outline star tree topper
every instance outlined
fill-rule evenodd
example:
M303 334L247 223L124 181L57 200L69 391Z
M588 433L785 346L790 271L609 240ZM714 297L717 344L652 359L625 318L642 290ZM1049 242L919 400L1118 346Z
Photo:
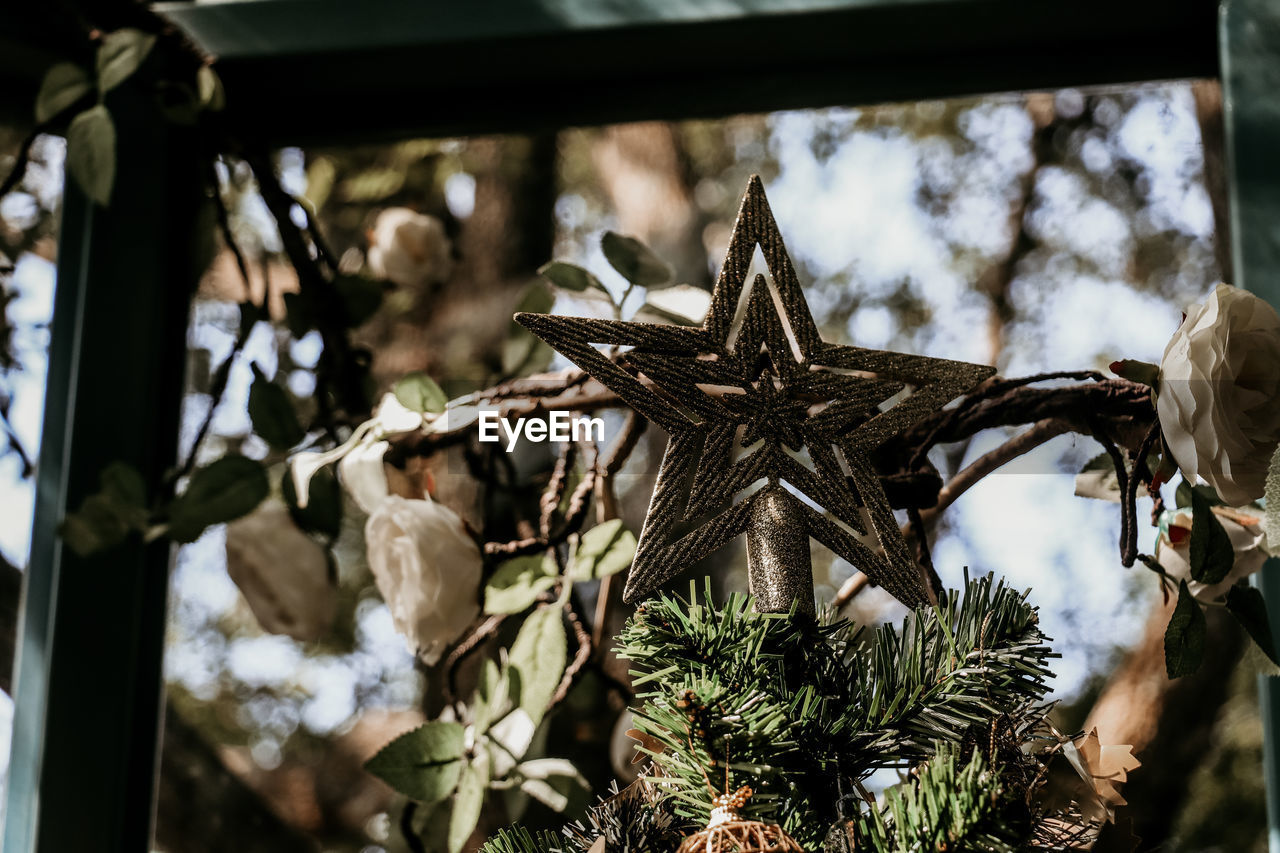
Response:
M757 176L748 185L702 328L521 313L515 319L670 434L624 596L628 603L648 594L694 563L743 533L747 534L750 584L761 612L786 612L797 599L800 612L814 613L809 538L816 539L908 606L928 601L927 584L902 535L869 456L874 448L993 374L992 367L833 344L821 340ZM757 246L772 278L747 278ZM626 348L616 363L594 345Z

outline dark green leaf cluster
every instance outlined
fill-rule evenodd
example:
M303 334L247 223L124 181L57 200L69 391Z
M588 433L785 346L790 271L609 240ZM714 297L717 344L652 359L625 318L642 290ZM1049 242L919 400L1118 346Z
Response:
M960 744L981 739L997 724L1005 730L1026 731L1022 720L1043 715L1035 705L1047 690L1049 649L1024 594L986 578L968 582L964 594L945 594L938 608L922 608L909 615L900 632L886 627L866 638L853 634L846 622L822 626L782 615L756 614L745 597L733 596L722 610L667 597L647 603L620 636L620 654L631 661L642 701L636 724L664 746L654 759L669 780L678 813L704 821L716 791L748 783L756 791L747 813L780 824L806 848L819 848L827 828L853 810L860 781L879 767L910 766L933 757L937 743Z
M968 762L961 759L961 751L951 745L939 744L936 755L921 767L914 777L886 791L883 804L834 829L831 846L853 850L873 850L885 853L923 853L935 851L981 851L985 853L1011 853L1026 849L1025 841L1031 829L1024 799L1010 792L979 751L972 752Z

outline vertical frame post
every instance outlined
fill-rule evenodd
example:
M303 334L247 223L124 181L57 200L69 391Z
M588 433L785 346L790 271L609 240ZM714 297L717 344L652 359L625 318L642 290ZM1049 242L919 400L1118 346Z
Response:
M1280 7L1271 0L1225 0L1220 8L1220 49L1225 133L1230 181L1230 238L1236 285L1250 289L1280 309L1280 100L1275 99L1280 83ZM1270 853L1280 852L1280 678L1261 676L1259 682L1263 734ZM1273 635L1280 638L1280 573L1266 568L1257 579L1268 608Z
M149 849L163 692L161 672L170 549L165 541L145 545L137 536L109 552L83 559L61 545L56 529L66 513L99 488L98 475L113 460L132 464L154 491L174 462L178 432L188 312L194 278L193 227L202 192L200 165L190 132L166 122L145 82L130 78L107 97L118 140L114 192L108 209L92 204L70 179L65 188L43 441L38 466L36 511L20 621L15 686L15 718L3 849L12 853L140 853Z

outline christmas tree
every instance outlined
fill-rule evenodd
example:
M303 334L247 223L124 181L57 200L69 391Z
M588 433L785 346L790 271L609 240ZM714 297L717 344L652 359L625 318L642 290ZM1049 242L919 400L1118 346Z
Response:
M639 692L634 734L653 767L629 788L604 798L561 836L512 828L489 840L485 853L529 853L676 850L682 838L691 838L691 850L996 851L1071 849L1092 834L1120 800L1114 786L1134 764L1125 749L1100 758L1055 732L1048 722L1048 663L1054 656L1026 596L986 576L913 611L900 626L860 632L847 621L754 612L749 598L732 595L722 608L691 593L689 600L663 596L642 605L619 639L619 650L630 662ZM751 791L729 821L705 830L719 799L745 788ZM901 770L901 779L877 802L865 785L875 770ZM767 847L752 846L750 832L762 825L778 828Z

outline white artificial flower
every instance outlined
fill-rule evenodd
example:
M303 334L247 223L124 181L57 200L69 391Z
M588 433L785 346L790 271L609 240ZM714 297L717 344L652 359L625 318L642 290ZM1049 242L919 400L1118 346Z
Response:
M391 612L396 629L406 637L410 647L429 665L437 662L446 648L465 631L480 612L481 552L457 514L432 500L411 500L391 494L375 507L367 522L365 532L368 561L378 587Z
M239 588L262 628L267 632L287 635L299 640L316 640L326 634L333 622L337 605L337 592L329 580L325 550L294 524L285 505L278 501L268 501L248 515L228 523L226 533L226 553L228 574Z
M369 512L379 496L385 496L388 490L385 476L382 472L382 458L389 445L385 439L418 430L424 426L424 416L403 406L393 393L386 393L378 404L373 417L356 428L344 443L330 450L321 452L309 451L300 452L289 458L290 471L299 508L305 508L309 500L309 481L319 469L335 462L344 461L352 454L356 455L355 465L340 465L343 483L361 508ZM376 481L380 475L382 479L381 486Z
M338 464L340 483L362 511L369 515L389 494L389 484L383 465L383 457L390 445L387 441L361 442L347 453Z
M1229 590L1238 580L1259 571L1269 556L1267 540L1263 527L1263 519L1248 508L1236 509L1215 505L1212 509L1230 539L1234 552L1234 560L1231 570L1222 581L1210 586L1191 579L1190 562L1190 537L1192 526L1192 512L1188 509L1178 509L1168 523L1168 532L1161 532L1158 542L1156 560L1172 578L1188 581L1188 590L1199 600L1206 603L1221 603Z
M452 267L451 244L440 219L402 207L393 207L380 212L369 234L368 260L371 271L377 276L405 287L419 287L447 279Z
M374 413L375 430L380 438L387 436L415 431L423 426L423 414L409 409L402 404L393 392L388 392L383 395Z
M1280 315L1263 300L1246 291L1221 283L1202 305L1189 307L1187 316L1167 346L1160 367L1157 406L1160 426L1174 458L1189 481L1205 480L1227 504L1242 505L1263 496L1268 464L1280 441Z

